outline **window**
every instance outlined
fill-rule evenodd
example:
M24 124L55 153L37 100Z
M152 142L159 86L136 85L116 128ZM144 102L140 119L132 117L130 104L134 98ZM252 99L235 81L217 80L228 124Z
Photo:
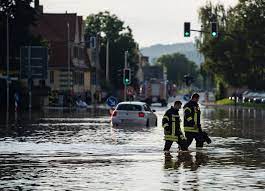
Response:
M79 83L80 85L84 85L84 74L85 73L81 72L79 74Z
M53 84L54 82L54 71L50 71L50 84Z
M141 105L126 104L122 104L118 106L117 110L130 111L142 111L142 109Z
M80 85L84 85L84 73L82 72L74 72L74 77L73 75L74 83L75 84Z
M151 108L147 105L144 105L144 110L150 112L152 112Z
M78 58L78 47L74 46L74 51L73 58Z
M81 60L85 59L84 58L84 49L83 48L79 48L78 55L79 53L78 58Z

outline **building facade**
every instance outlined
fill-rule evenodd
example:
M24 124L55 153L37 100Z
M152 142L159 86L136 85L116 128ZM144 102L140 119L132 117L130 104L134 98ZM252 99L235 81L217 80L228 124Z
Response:
M90 91L91 84L90 81L90 62L86 52L84 34L84 22L81 16L79 16L75 13L40 13L38 21L36 26L32 29L33 33L36 37L40 36L48 46L49 51L48 66L48 78L46 84L54 91L63 92L70 91L76 94L81 94Z

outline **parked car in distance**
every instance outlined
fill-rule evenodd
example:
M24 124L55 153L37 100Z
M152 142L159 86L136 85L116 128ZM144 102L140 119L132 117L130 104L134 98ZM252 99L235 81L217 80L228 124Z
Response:
M142 102L133 101L131 102L122 102L118 104L113 112L112 111L111 120L112 126L147 126L145 127L153 126L157 126L157 117L154 112L156 111L151 109L146 103Z

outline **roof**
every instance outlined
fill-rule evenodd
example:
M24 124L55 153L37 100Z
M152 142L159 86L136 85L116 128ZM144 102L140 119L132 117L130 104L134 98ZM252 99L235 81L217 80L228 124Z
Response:
M75 13L70 13L72 14L67 13L63 14L49 13L44 13L39 16L38 20L36 25L32 30L34 34L43 36L46 39L50 41L56 42L57 41L63 41L67 42L67 37L68 25L67 25L69 22L70 36L70 41L74 41L75 38L77 14Z
M75 13L66 13L62 14L54 13L44 13L40 15L36 24L32 29L32 33L36 36L40 36L49 42L49 56L50 54L49 63L49 67L67 67L68 53L68 25L69 27L69 36L70 42L79 42L83 40L83 21L82 16L79 16Z
M141 105L145 105L146 103L145 102L133 101L128 101L124 102L121 102L117 105L122 104L128 104Z

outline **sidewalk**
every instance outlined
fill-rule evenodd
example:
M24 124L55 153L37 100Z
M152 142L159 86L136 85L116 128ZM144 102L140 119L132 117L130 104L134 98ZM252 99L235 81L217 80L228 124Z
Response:
M55 106L43 106L42 109L47 110L79 110L94 109L103 109L108 110L111 108L105 104L100 104L98 105L89 105L86 107L75 107L77 106L71 107Z

